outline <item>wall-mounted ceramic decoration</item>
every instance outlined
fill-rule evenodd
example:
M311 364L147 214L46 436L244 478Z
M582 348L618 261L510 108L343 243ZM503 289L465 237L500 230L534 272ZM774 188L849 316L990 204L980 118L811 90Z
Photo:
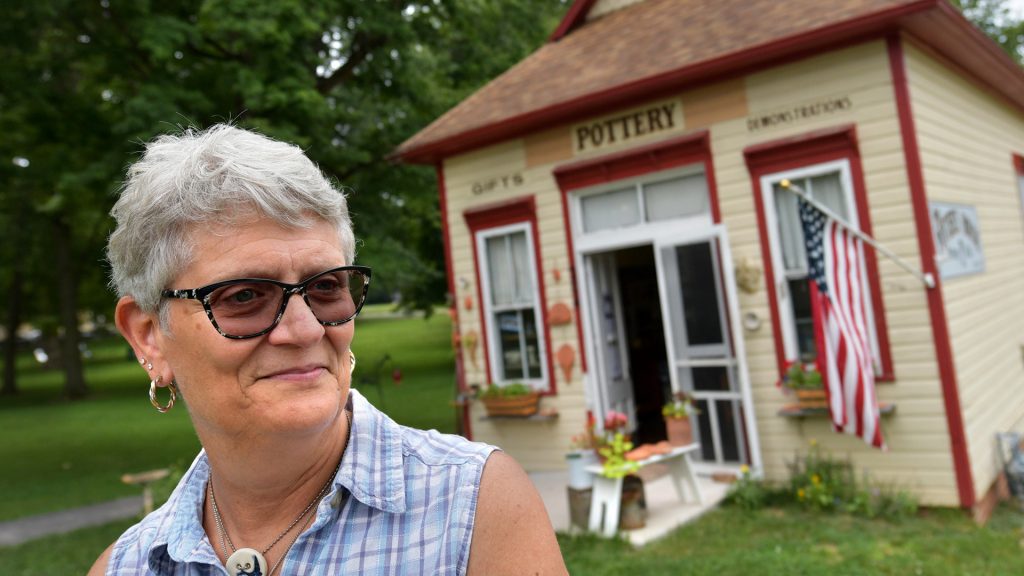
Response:
M556 283L559 283L561 279L561 272L559 268L553 268L552 270L552 274L553 278Z
M556 360L562 371L565 382L570 384L571 380L573 367L575 360L575 350L570 344L563 344L556 353Z
M564 303L560 302L555 304L549 309L548 316L548 323L553 326L572 324L572 310Z
M472 296L466 296L464 299L464 309L468 311L473 309L474 305L474 302Z
M736 265L735 270L736 283L740 289L749 294L753 294L757 292L760 286L761 275L762 275L760 268L754 265L750 264L746 258L741 258Z

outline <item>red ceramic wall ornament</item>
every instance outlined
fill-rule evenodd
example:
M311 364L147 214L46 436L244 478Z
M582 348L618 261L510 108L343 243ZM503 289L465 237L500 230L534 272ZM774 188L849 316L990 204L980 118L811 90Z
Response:
M466 296L464 299L464 307L466 311L472 310L474 306L474 302L472 296Z
M554 326L570 324L572 323L572 310L564 303L560 302L555 304L549 309L548 318L549 324Z
M572 375L572 371L575 360L575 350L570 344L563 344L558 350L556 354L556 359L562 371L565 382L570 384Z
M559 268L553 268L552 270L552 274L554 279L556 283L560 282L561 278L561 272Z

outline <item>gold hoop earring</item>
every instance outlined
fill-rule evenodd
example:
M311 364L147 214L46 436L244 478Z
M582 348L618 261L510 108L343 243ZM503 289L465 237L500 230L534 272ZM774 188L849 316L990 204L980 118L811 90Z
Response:
M350 379L354 371L356 364L356 358L353 352L350 349Z
M170 395L169 400L165 406L162 406L158 401L156 395L156 391L159 383L161 382L162 378L158 376L157 378L151 381L149 392L150 401L154 408L161 413L166 413L173 407L177 396L177 389L173 380L167 385Z

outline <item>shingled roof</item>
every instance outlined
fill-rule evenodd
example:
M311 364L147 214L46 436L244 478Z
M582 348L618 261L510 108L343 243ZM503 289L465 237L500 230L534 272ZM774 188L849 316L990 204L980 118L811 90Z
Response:
M1024 109L1024 70L973 27L945 0L647 0L586 22L585 15L593 0L578 0L569 13L550 42L489 83L401 145L393 155L405 161L431 163L442 158L559 123L565 122L758 68L802 54L812 54L836 46L898 32L907 33L954 61Z

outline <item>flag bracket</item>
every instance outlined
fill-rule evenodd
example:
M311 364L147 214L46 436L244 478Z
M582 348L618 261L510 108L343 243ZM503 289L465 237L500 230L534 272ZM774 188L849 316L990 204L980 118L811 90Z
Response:
M936 284L934 274L918 270L894 253L869 236L863 233L838 216L827 207L812 198L801 188L786 178L779 183L781 187L797 195L812 206L826 215L865 243L870 245L877 251L887 257L919 280L928 288L935 288Z

